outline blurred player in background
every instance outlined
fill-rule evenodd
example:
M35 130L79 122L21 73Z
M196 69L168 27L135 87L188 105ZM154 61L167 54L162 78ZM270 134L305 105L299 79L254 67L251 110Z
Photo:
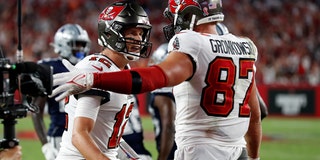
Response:
M132 110L131 114L127 123L122 137L127 143L139 156L141 160L152 160L152 156L150 152L145 148L144 143L144 136L141 119L139 111L139 102L137 97L135 95L135 101L134 106L132 109Z
M54 100L54 98L41 97L37 97L34 102L39 108L39 113L32 113L32 119L34 124L35 130L41 142L42 146L42 151L46 159L47 160L53 160L55 159L59 149L62 135L65 125L65 118L64 105L62 101L58 102ZM59 57L43 59L38 62L40 64L46 64L52 66L54 74L63 72L67 71L61 60L65 59L69 60L72 64L75 64L82 59L87 55L90 49L90 40L86 31L80 25L76 24L65 24L58 29L55 34L53 43L50 44L54 49L55 54ZM46 127L43 118L45 107L47 105L47 110L50 117L50 123L48 131L46 131Z
M158 153L157 160L161 160L174 159L174 152L176 149L176 145L174 139L175 129L174 122L176 111L173 93L172 92L172 87L165 87L163 88L157 89L151 92L149 102L148 109L153 121L154 129L155 134L156 146ZM167 48L168 50L168 43L164 43L159 46L153 53L150 59L149 66L153 65L158 64L164 60L168 54Z
M176 109L175 130L176 128L175 140L178 148L175 152L175 159L230 159L234 160L245 159L259 159L262 134L259 103L257 96L257 88L255 82L256 62L258 55L257 47L249 38L237 36L232 34L218 35L215 24L224 20L221 0L186 0L181 3L177 1L169 1L170 12L175 13L173 27L175 34L170 40L168 46L169 56L159 64L153 66L109 73L91 73L80 71L66 62L70 72L54 75L54 85L61 85L53 91L52 96L61 93L56 99L61 99L71 94L80 93L95 87L110 90L121 93L142 93L169 86L174 86L173 91L175 97Z
M118 159L119 145L122 149L121 141L122 135L133 108L135 99L133 94L121 94L106 90L94 88L90 90L80 94L67 97L66 100L65 110L67 114L67 126L62 137L61 147L56 160L76 159L97 160ZM140 57L144 58L148 57L151 51L151 44L149 40L152 26L150 25L148 16L142 7L133 1L118 1L105 8L100 14L98 20L98 31L99 37L98 42L104 48L100 53L92 54L86 57L76 65L76 69L86 72L113 72L130 69L129 62L138 60ZM127 149L123 151L127 154ZM137 159L138 157L132 157Z

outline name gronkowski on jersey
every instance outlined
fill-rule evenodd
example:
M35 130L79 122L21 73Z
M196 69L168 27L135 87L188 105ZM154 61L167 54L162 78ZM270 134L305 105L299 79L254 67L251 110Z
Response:
M82 94L95 95L102 97L101 102L97 102L101 106L87 106L86 110L82 109L80 114L77 110L77 116L86 117L93 119L95 121L95 125L93 129L90 133L93 139L103 153L112 159L116 159L119 142L132 109L134 105L134 99L133 95L118 94L118 93L96 89L92 89ZM72 138L72 134L73 122L75 118L75 112L77 108L77 96L70 96L66 101L65 109L68 118L67 127L63 134L60 152L59 155L60 159L69 158L83 158L79 151L73 145L71 140ZM99 54L93 54L86 57L75 66L83 71L94 72L109 72L120 71L120 69L107 57L103 55Z
M224 145L231 142L236 146L245 146L244 136L248 128L249 123L250 111L248 104L255 73L255 63L258 55L256 47L250 39L242 37L237 37L232 34L221 35L223 36L209 34L199 33L189 30L185 30L174 36L169 42L168 51L178 51L189 55L195 66L194 75L186 81L174 87L173 90L176 102L176 142L178 146L193 143L214 143ZM193 139L187 138L191 136L199 138Z

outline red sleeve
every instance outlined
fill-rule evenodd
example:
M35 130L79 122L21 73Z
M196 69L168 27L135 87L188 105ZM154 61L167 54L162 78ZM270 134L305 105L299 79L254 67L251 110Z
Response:
M133 69L116 72L114 72L94 73L94 81L93 88L99 88L115 92L127 94L134 94L147 92L160 88L165 87L167 84L167 78L165 74L161 68L157 66L151 66L153 67L141 68L135 68Z

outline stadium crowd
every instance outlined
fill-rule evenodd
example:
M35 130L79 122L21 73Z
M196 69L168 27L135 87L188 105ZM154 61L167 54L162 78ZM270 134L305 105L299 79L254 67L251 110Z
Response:
M257 79L258 84L302 84L319 85L320 79L320 0L306 0L302 1L296 0L223 0L223 7L225 11L225 24L232 33L249 37L254 41L258 48L259 52ZM53 36L55 32L62 24L69 23L78 23L86 29L92 41L91 48L91 54L102 50L97 43L97 16L102 9L113 1L97 0L92 1L82 0L22 0L22 46L25 61L35 61L50 55L52 49L49 43L53 41ZM14 62L18 43L17 14L17 1L0 1L0 40L1 52L8 58ZM150 21L153 26L151 40L154 49L166 41L163 35L162 29L168 22L163 18L162 14L164 9L167 5L167 1L153 0L137 0L146 10L150 17ZM139 63L139 65L143 65L147 63Z

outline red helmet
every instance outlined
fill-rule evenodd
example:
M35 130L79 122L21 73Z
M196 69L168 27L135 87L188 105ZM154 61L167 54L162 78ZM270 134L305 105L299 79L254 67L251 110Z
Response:
M174 15L174 19L173 24L174 32L177 33L181 31L186 29L193 30L194 26L197 25L213 22L220 22L224 20L224 16L222 12L222 4L221 0L169 0L168 4L168 8L166 9L165 16L168 15Z
M171 13L174 14L176 13L176 8L177 10L178 4L179 6L182 0L169 0L168 4L168 8Z

